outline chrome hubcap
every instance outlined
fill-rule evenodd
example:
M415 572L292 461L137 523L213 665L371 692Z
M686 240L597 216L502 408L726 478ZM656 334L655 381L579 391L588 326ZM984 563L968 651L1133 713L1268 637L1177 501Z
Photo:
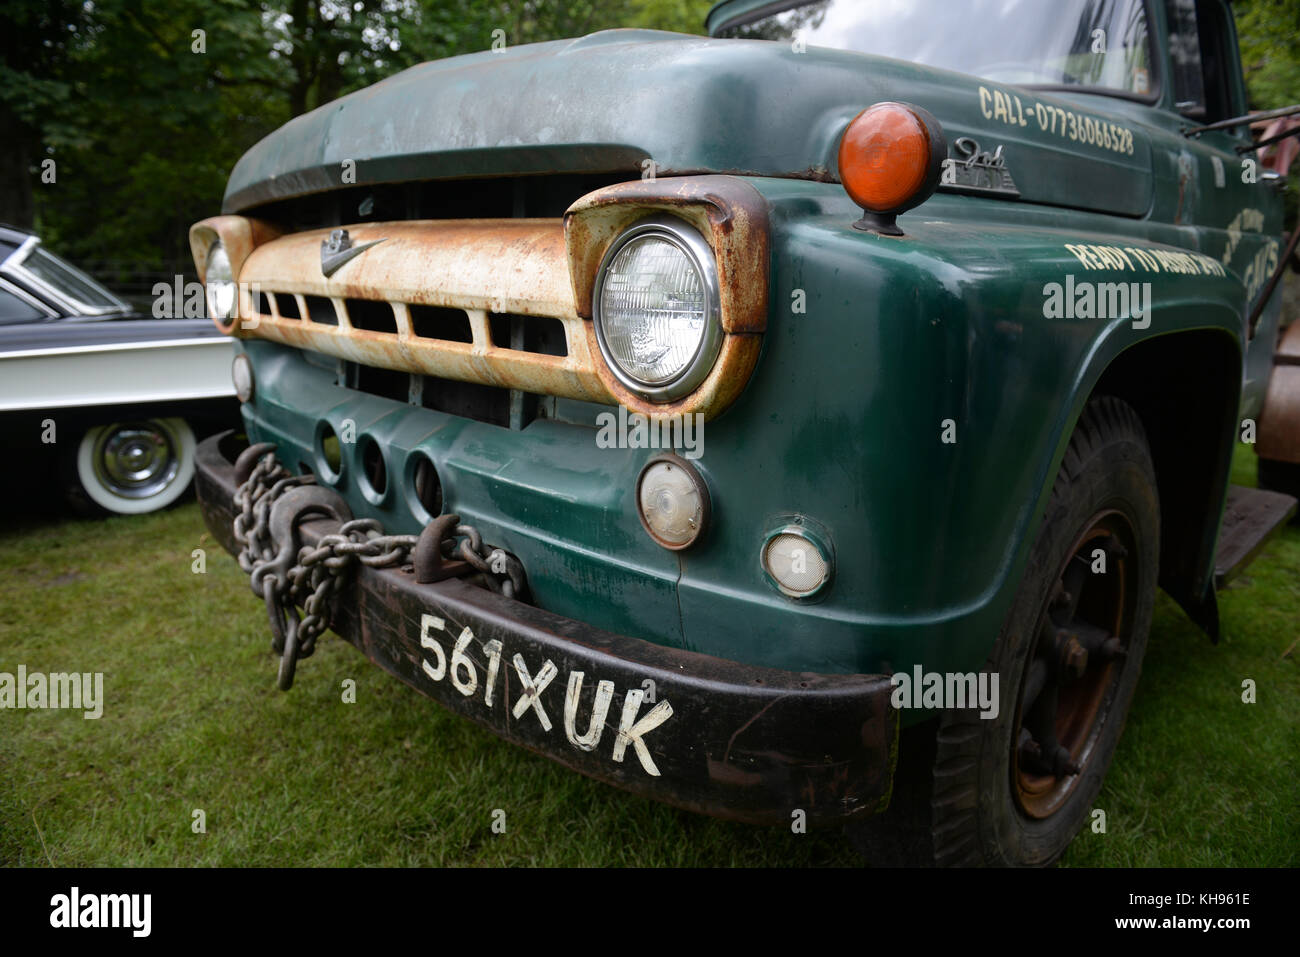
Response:
M93 459L96 476L104 487L119 496L129 498L145 498L158 493L174 480L181 466L174 438L166 431L151 423L122 423L105 428L96 441Z

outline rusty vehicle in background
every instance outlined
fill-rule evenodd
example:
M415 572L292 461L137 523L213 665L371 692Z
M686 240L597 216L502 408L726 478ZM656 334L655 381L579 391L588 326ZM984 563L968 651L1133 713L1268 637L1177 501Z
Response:
M1267 394L1260 415L1258 441L1256 445L1258 460L1258 485L1300 497L1300 323L1294 322L1296 311L1294 304L1288 307L1284 300L1284 320L1289 321L1280 332ZM1258 143L1267 144L1260 152L1260 161L1268 176L1282 182L1300 153L1300 118L1293 116L1253 123ZM1300 272L1300 257L1294 241L1288 244L1286 266L1293 272ZM1284 289L1277 285L1283 278L1280 271L1273 286L1265 293L1282 295Z
M1216 591L1296 509L1291 496L1227 485L1233 448L1270 390L1281 318L1275 284L1296 243L1284 244L1279 178L1257 164L1230 10L1221 0L974 0L970 3L724 0L708 16L709 38L624 30L426 63L297 118L250 149L232 171L221 213L191 228L194 261L221 307L212 318L238 345L235 374L247 436L217 435L198 448L198 492L208 527L239 560L269 611L283 688L328 626L401 681L503 737L599 780L694 811L763 824L858 822L888 806L900 745L919 730L932 744L920 854L927 862L1035 865L1056 861L1079 830L1101 786L1137 685L1158 586L1213 640L1220 633ZM1268 426L1293 447L1300 413L1269 397Z

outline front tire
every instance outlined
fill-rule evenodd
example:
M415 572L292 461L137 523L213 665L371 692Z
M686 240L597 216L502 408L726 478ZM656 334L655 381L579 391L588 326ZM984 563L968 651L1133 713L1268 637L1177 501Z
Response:
M985 669L999 676L1000 709L996 718L984 721L974 709L943 714L937 736L931 805L933 857L938 864L1040 866L1056 861L1086 821L1120 737L1137 682L1153 612L1159 560L1160 516L1154 469L1144 430L1134 409L1118 399L1103 396L1090 402L1077 426L1059 472L1019 590Z
M92 504L99 509L116 514L141 514L164 508L179 499L191 483L194 473L195 437L190 427L181 417L123 421L88 428L79 442L71 482L71 496L74 505Z

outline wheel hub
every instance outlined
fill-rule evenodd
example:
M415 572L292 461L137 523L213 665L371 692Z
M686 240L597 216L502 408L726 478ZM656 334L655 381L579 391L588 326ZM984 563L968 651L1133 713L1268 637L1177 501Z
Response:
M117 495L128 498L146 498L165 488L176 476L180 468L180 461L174 441L165 431L143 423L125 423L106 428L96 443L93 459L96 474L103 486Z
M1131 600L1137 593L1137 562L1128 560L1137 538L1127 517L1111 509L1094 515L1069 551L1069 556L1038 619L1035 645L1026 666L1018 700L1011 755L1013 790L1020 809L1031 818L1047 818L1067 800L1087 767L1119 679L1132 618Z

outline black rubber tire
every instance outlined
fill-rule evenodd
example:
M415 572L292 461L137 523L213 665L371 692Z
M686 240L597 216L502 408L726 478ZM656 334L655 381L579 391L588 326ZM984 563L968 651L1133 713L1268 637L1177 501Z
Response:
M1154 468L1141 420L1129 405L1110 396L1090 401L1071 438L1018 591L985 669L999 675L1001 706L997 718L983 721L974 709L945 712L940 719L935 748L930 815L934 862L941 865L1042 866L1054 863L1085 824L1121 734L1139 674L1153 612L1159 561L1160 515ZM1137 555L1133 556L1136 587L1128 605L1127 652L1095 718L1096 736L1089 758L1068 797L1048 818L1032 818L1020 808L1013 783L1011 738L1016 728L1020 689L1039 622L1071 548L1101 509L1119 510L1135 532Z

